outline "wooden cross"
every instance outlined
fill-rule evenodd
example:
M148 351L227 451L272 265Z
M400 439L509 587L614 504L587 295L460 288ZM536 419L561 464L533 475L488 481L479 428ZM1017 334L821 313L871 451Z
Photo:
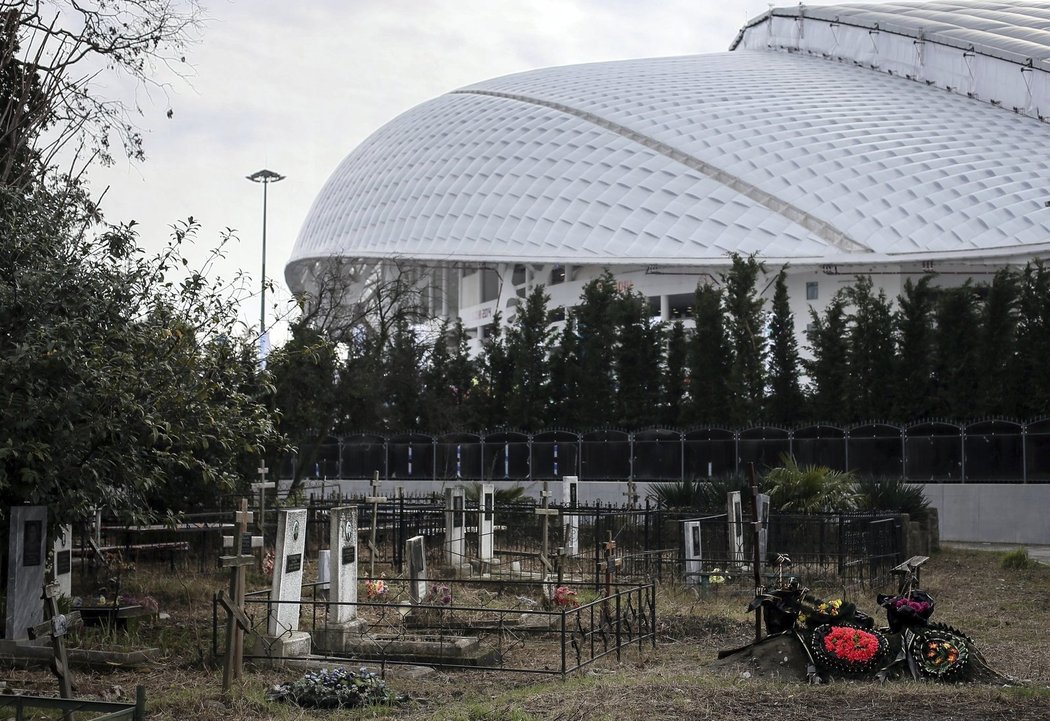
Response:
M604 560L600 565L605 573L605 596L611 596L612 575L614 570L622 566L622 559L613 557L617 544L613 538L613 534L609 530L607 541L603 542L604 552Z
M80 622L80 611L74 611L66 616L58 612L57 599L61 594L61 586L53 580L44 585L42 598L44 602L46 621L27 629L29 638L35 639L46 635L50 637L53 651L52 670L59 682L60 694L63 699L73 699L71 674L69 669L64 637L69 630ZM73 711L65 711L63 718L72 721Z
M251 491L258 491L258 495L259 517L257 527L260 534L265 535L265 494L266 490L276 488L276 483L272 481L267 481L266 476L269 470L263 460L257 471L260 477L260 481L251 484Z
M375 579L375 561L378 554L378 549L376 544L377 526L377 512L379 504L387 502L387 497L378 495L378 490L380 485L379 472L375 471L374 476L370 483L372 495L365 498L365 503L372 503L371 523L370 534L368 544L370 552L370 577Z
M552 494L550 490L548 481L544 481L544 486L541 495L543 504L541 508L534 509L534 513L543 517L542 536L542 542L540 560L548 572L552 570L552 565L549 559L549 521L551 516L556 516L560 514L560 510L550 508L550 499Z
M243 666L243 633L251 630L251 624L243 610L245 591L245 567L254 563L255 559L251 549L263 546L262 536L253 536L248 533L248 527L252 520L253 514L247 510L248 499L242 498L239 502L235 518L235 536L224 538L224 546L232 547L232 555L220 556L220 566L230 569L229 600L220 592L219 601L228 614L227 631L227 645L223 679L223 694L228 697L232 681L241 677Z

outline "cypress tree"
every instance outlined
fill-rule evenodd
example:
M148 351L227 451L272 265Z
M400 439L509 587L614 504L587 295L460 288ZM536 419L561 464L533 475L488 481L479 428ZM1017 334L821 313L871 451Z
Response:
M613 365L613 350L616 339L615 304L618 294L616 283L612 274L607 269L603 274L587 283L583 288L580 303L575 310L575 314L579 341L578 354L580 371L578 393L579 422L581 429L605 426L612 421L613 406L616 390Z
M962 287L941 289L937 301L935 312L935 340L934 363L935 401L934 414L960 420L972 417L974 389L977 383L977 345L975 331L978 327L977 294L968 280Z
M661 424L671 427L684 423L685 397L685 384L688 347L684 325L681 321L674 321L668 333L666 357L662 387L664 400L661 405Z
M537 285L530 292L523 306L519 307L515 322L508 334L507 343L513 371L508 408L510 425L527 430L536 430L544 424L550 372L548 355L551 347L552 331L550 327L550 313L547 307L549 298L542 285Z
M574 313L567 313L565 323L555 342L550 361L550 380L547 413L547 421L550 426L574 429L582 427L579 411L579 394L581 369L579 363L579 341Z
M663 357L662 329L659 323L653 323L648 300L638 292L621 293L616 303L617 341L613 349L614 365L616 376L616 420L619 425L632 429L655 424L658 418L660 394L661 369Z
M1015 348L1017 324L1019 286L1017 273L1005 268L997 272L988 288L980 313L980 326L976 360L977 378L973 416L1014 414L1017 410L1012 406L1014 378L1017 371Z
M1014 405L1019 416L1025 419L1032 419L1045 415L1050 407L1050 364L1046 363L1050 355L1050 274L1040 259L1026 265L1021 275L1021 287L1018 305L1018 317L1016 351L1016 370L1014 374Z
M786 280L786 269L781 269L776 278L771 310L769 337L770 356L768 414L770 420L780 423L794 423L804 416L803 399L800 383L800 364L793 316L790 309Z
M905 281L902 294L898 296L895 318L896 361L894 374L893 417L899 422L909 422L928 417L932 414L934 393L933 374L934 342L933 315L936 294L931 287L931 276L926 275L914 284L910 278Z
M833 296L822 317L811 308L812 329L808 333L809 343L812 359L802 362L810 378L809 393L809 405L815 421L840 422L845 420L847 396L848 361L846 301L842 291Z
M848 342L847 412L850 420L889 419L893 409L892 398L889 392L894 382L893 310L883 290L875 292L871 278L863 276L856 278L854 285L846 290L846 297L854 307L849 323Z
M764 328L763 308L764 302L757 292L758 275L764 272L764 266L752 255L746 258L733 253L731 269L721 277L725 288L725 304L728 321L728 337L732 355L729 378L729 402L728 415L730 422L738 425L758 421L763 411L765 380L766 335Z
M684 422L688 424L728 423L729 385L729 372L732 355L726 336L726 323L722 300L722 291L709 284L697 287L694 306L695 330L688 339L688 402L683 412Z

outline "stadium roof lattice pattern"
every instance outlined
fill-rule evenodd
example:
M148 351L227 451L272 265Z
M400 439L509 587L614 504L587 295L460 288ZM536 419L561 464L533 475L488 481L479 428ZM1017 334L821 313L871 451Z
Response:
M1050 246L1050 126L1030 116L855 63L797 52L738 50L730 53L601 63L539 70L481 82L426 102L388 123L349 155L329 179L304 223L290 263L333 256L376 258L396 256L425 260L592 263L719 264L731 253L757 253L770 260L831 263L1008 256Z

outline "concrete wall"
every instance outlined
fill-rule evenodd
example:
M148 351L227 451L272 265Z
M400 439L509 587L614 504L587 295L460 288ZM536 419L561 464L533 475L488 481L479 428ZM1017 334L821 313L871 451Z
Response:
M1050 484L920 484L932 506L938 509L940 540L955 541L1050 545ZM589 482L579 483L579 501L583 504L592 504L597 501L618 505L625 502L626 482ZM445 488L471 483L450 481L412 481L408 482L382 481L381 492L393 498L399 485L404 486L407 494L442 493ZM327 497L336 493L359 495L370 492L367 480L326 481L323 491ZM497 489L523 484L529 497L539 498L543 482L528 482L492 481ZM305 495L321 496L321 481L307 481ZM639 482L636 489L642 504L648 493L649 483ZM561 497L558 483L550 482L554 503ZM288 481L281 481L281 487L286 489Z
M1050 484L975 484L921 484L928 500L939 511L941 540L1050 545L1050 524L1046 515L1050 509Z

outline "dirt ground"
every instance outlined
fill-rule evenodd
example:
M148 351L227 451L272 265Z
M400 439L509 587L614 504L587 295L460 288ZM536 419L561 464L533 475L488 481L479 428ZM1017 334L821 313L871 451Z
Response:
M1050 566L1004 570L999 553L950 549L934 556L924 569L923 585L937 600L935 619L959 628L975 641L992 667L1008 679L1002 683L958 685L900 681L881 684L864 681L842 681L816 687L790 680L790 674L761 673L744 664L714 664L718 650L745 645L753 635L753 621L745 612L747 591L725 588L703 597L669 585L658 590L658 642L655 649L627 652L620 663L604 662L566 679L496 672L436 672L419 679L390 676L387 685L413 699L400 706L329 712L312 711L265 700L268 687L297 677L295 671L251 670L225 705L221 698L221 663L210 658L210 615L178 607L178 594L195 598L194 606L222 586L220 578L180 579L177 592L161 606L170 609L171 619L154 631L167 641L168 655L163 662L144 670L75 671L79 694L110 698L132 696L137 683L146 686L151 720L220 718L236 721L270 719L390 718L411 721L506 719L522 720L620 719L837 720L926 718L984 720L1050 718L1050 625L1046 621L1050 586ZM0 668L0 677L8 687L42 695L54 695L55 679L43 669ZM872 589L853 599L860 609L876 616L875 594L893 589ZM550 649L534 648L520 653L550 653Z

